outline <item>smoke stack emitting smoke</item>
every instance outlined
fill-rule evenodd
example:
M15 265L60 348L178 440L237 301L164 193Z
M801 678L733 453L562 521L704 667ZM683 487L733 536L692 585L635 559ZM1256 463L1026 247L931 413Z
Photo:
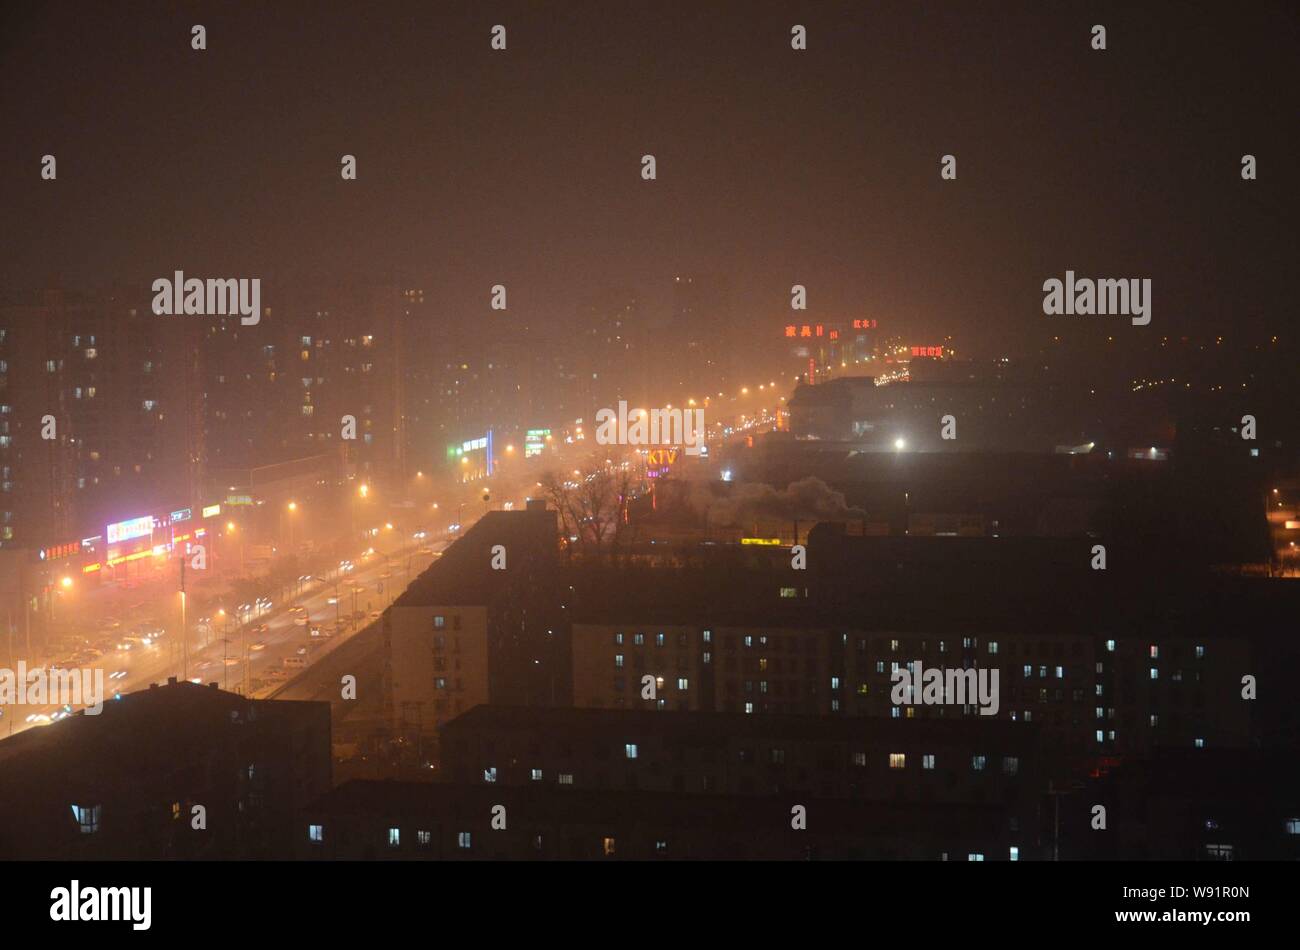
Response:
M728 494L715 497L710 483L700 483L692 490L691 505L695 510L705 515L707 522L716 526L743 525L756 519L799 521L862 519L866 517L865 510L848 506L843 494L832 489L821 479L811 476L789 484L784 490L778 490L769 485L750 483L738 485Z

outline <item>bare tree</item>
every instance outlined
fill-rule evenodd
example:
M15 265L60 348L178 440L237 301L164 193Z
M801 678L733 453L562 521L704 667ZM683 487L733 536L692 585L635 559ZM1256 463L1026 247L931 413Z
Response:
M559 514L562 530L567 546L576 548L580 553L598 555L609 546L616 550L625 533L628 503L634 480L630 472L599 467L568 479L549 472L541 478L543 493Z

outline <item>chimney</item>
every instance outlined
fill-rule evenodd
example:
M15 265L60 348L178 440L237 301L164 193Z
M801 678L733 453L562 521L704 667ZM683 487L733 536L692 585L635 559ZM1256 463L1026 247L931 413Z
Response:
M169 676L167 682L168 685L177 685L177 678L173 676Z

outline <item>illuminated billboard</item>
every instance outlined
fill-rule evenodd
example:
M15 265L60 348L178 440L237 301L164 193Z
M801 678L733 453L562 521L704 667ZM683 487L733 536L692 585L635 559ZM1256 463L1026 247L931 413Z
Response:
M548 427L544 429L531 429L526 431L525 440L525 459L543 454L545 443L552 433Z
M202 510L202 517L207 518L219 516L221 511L221 507L219 503L213 505L205 506Z
M471 440L467 440L459 445L452 444L447 447L448 460L459 458L462 466L470 464L470 457L479 452L483 453L481 466L476 460L471 468L461 469L462 480L473 478L490 477L494 472L493 445L493 431L488 430L485 436Z
M141 537L150 536L153 530L154 522L153 516L146 516L108 525L106 531L108 544L113 544Z

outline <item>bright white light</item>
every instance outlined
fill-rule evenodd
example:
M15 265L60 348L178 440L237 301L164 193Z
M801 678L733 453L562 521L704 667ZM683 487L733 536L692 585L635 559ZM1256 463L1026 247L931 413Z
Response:
M894 445L895 449L900 451L906 448L906 442L902 437L895 439Z
M721 480L725 482L730 482L732 478L732 474L731 470L727 469L721 472Z

